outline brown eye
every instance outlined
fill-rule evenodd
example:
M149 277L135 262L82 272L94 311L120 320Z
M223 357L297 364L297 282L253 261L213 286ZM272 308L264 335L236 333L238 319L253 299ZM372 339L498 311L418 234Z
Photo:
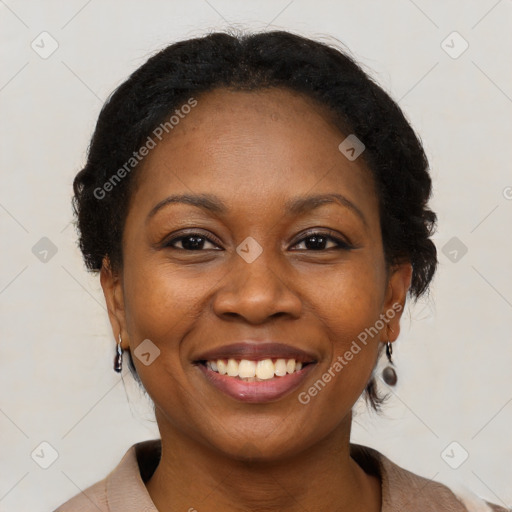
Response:
M164 244L164 247L180 250L191 251L200 251L204 249L212 249L212 247L205 247L205 244L209 244L213 246L213 249L219 248L218 247L213 240L200 233L189 233L189 234L178 236L180 237L174 237ZM176 247L176 244L181 244L181 247Z
M305 244L305 248L309 250L318 251L323 251L327 249L343 249L347 250L352 249L351 245L337 237L332 236L329 232L312 232L305 237L300 240L296 245ZM326 247L329 243L334 243L334 246Z

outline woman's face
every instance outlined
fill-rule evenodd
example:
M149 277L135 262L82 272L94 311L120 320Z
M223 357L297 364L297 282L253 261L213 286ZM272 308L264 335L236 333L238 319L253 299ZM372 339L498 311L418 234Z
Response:
M198 97L196 105L144 159L124 228L122 273L117 277L104 267L101 278L115 335L121 330L124 348L130 348L140 378L155 404L161 435L178 435L235 457L278 458L304 450L348 425L351 408L364 389L374 367L380 343L398 337L398 321L410 280L410 264L386 272L376 192L361 157L351 161L337 147L346 137L327 121L326 113L307 97L281 89L250 92L237 92L220 89ZM245 381L236 376L236 364L227 360L243 361L238 370L250 376L255 366L262 380ZM303 363L303 369L287 374L282 359L293 372L292 358ZM197 199L169 201L155 210L155 206L170 197L184 195ZM204 362L220 360L216 372Z

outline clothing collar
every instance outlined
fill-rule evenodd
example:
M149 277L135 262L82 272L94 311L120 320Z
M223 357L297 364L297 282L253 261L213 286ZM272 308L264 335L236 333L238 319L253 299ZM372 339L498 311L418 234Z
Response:
M373 448L351 443L350 448L351 457L368 473L377 476L381 482L382 507L380 512L393 512L397 510L411 510L416 506L421 504L422 512L438 512L439 503L436 499L434 503L428 498L434 494L446 499L453 507L449 509L454 512L465 511L465 507L457 500L448 488L438 483L416 475L398 466L382 454ZM121 461L106 479L106 489L108 506L111 512L158 512L146 488L145 483L151 476L159 462L161 451L161 439L153 439L134 444L125 454Z

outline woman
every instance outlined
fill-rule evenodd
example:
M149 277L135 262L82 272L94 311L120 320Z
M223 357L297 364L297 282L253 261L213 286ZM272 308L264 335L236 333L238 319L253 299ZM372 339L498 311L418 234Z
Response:
M217 33L171 45L148 60L119 87L101 111L85 167L76 175L74 204L84 259L89 270L99 272L117 348L114 369L121 371L125 350L133 373L153 400L161 439L134 444L111 475L59 507L58 511L271 511L424 511L505 510L482 501L473 505L444 486L404 470L375 450L350 443L351 410L362 392L377 411L382 402L373 373L377 360L384 350L391 364L391 346L400 334L400 319L408 294L413 300L426 292L436 269L436 250L431 238L437 216L427 207L432 185L423 148L397 105L350 58L334 48L283 31L240 36ZM392 386L398 377L390 364L383 377Z

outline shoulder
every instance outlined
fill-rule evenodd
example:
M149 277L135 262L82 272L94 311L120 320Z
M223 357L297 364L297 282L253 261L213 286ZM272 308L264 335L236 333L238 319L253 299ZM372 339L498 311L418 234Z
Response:
M381 453L374 449L366 446L351 444L351 454L354 459L365 471L378 475L381 479L382 491L382 512L391 512L397 510L422 510L422 512L436 512L440 510L452 512L508 512L507 509L488 503L469 491L463 493L455 492L445 485L411 472L397 465Z
M108 512L109 510L107 501L106 478L105 478L76 495L53 511L56 512Z
M117 466L103 479L77 494L52 512L140 512L146 510L156 510L145 486L145 481L149 478L159 462L161 450L161 443L159 439L138 442L129 448Z

